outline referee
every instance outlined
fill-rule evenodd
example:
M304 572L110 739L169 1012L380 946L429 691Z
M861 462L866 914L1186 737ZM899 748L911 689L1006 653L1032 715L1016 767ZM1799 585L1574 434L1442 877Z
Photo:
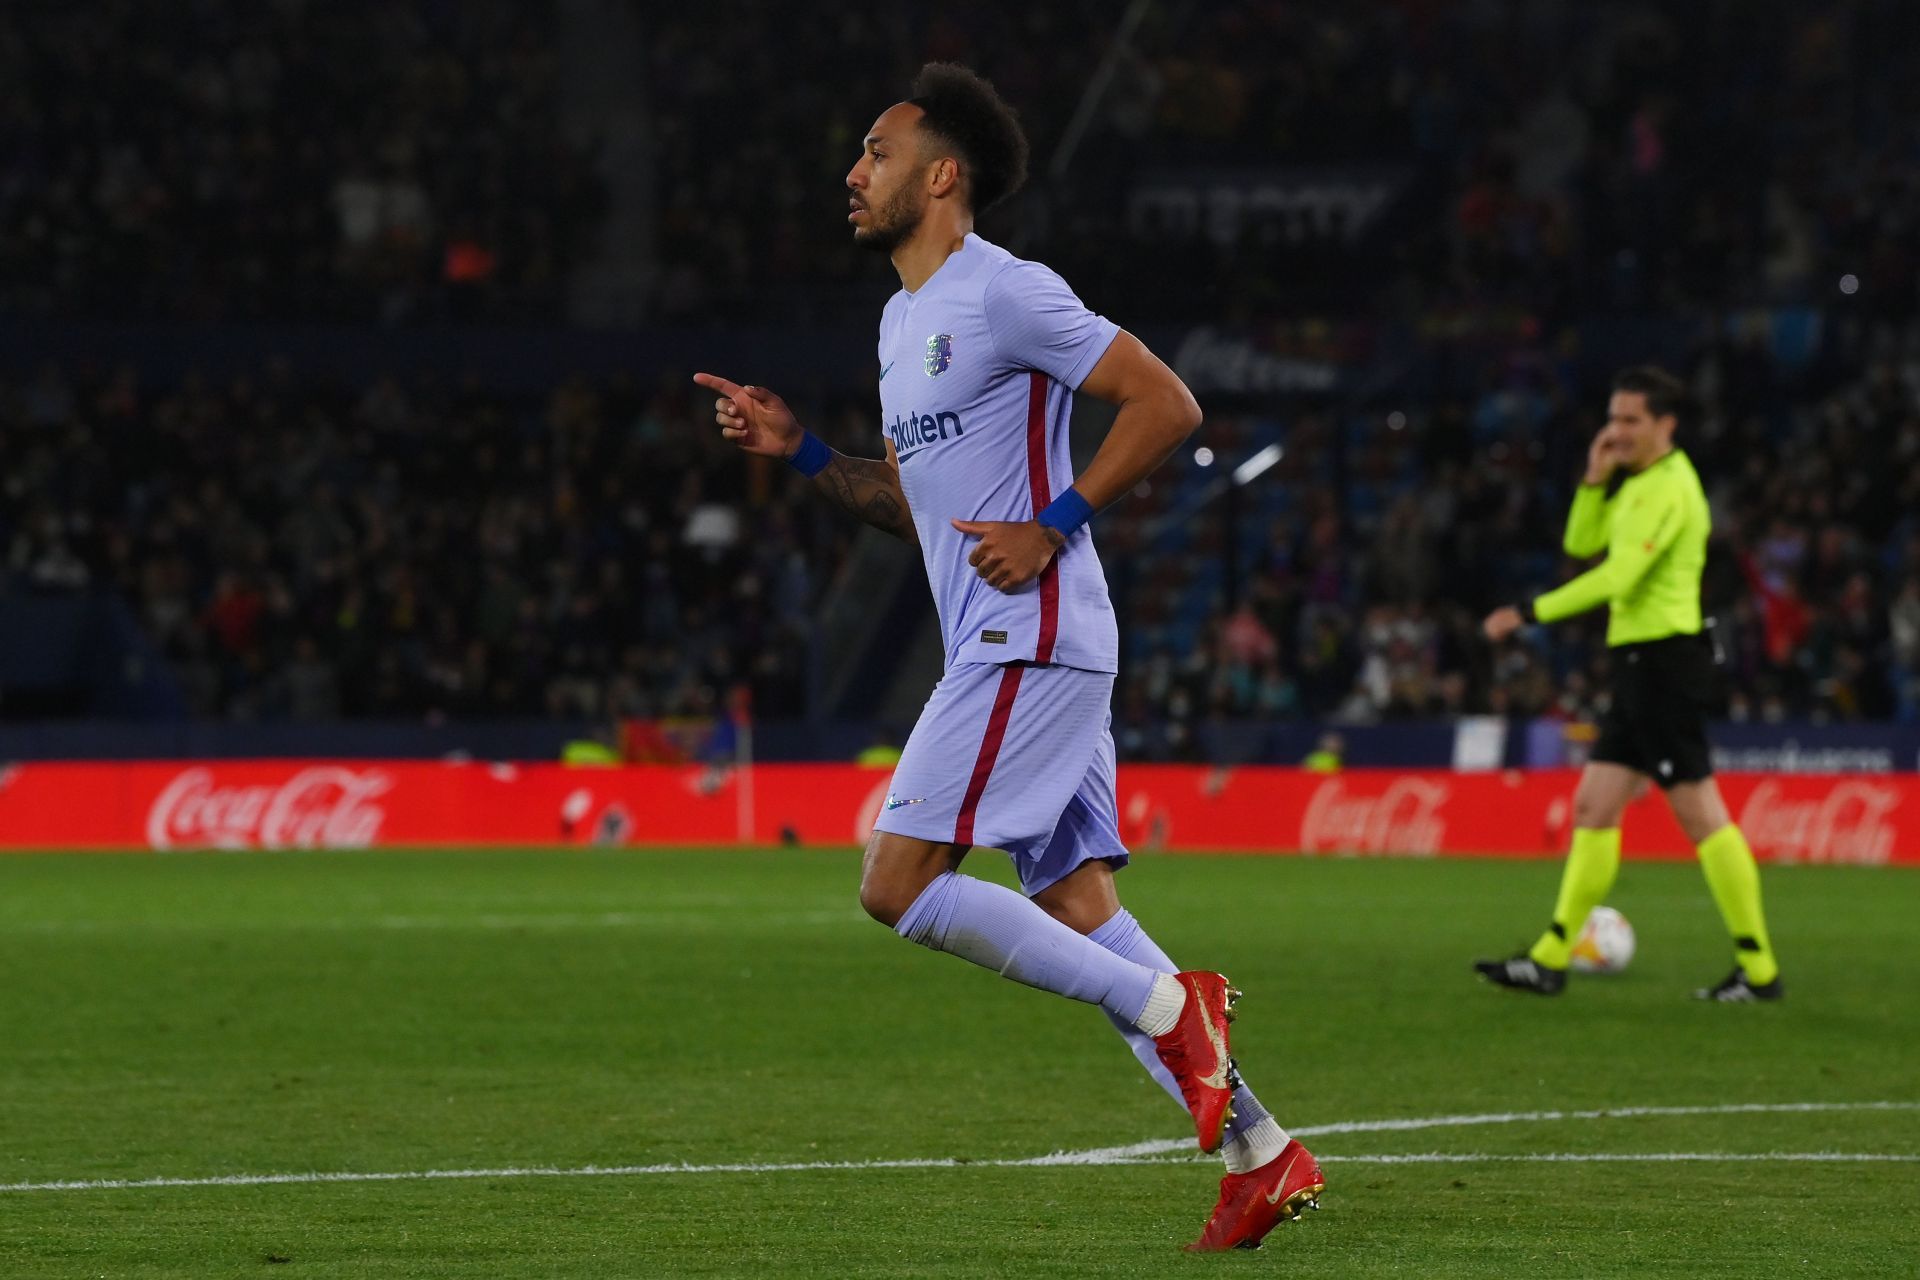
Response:
M1699 478L1687 455L1672 442L1685 398L1685 385L1659 367L1641 366L1621 372L1613 382L1607 421L1590 448L1586 473L1571 508L1563 544L1568 555L1584 558L1606 551L1602 563L1529 603L1497 609L1482 623L1487 638L1498 643L1529 622L1554 623L1606 604L1610 610L1607 641L1612 655L1612 698L1575 794L1572 844L1550 926L1530 949L1509 959L1477 961L1476 972L1497 985L1549 996L1564 990L1571 949L1592 908L1605 900L1619 867L1623 810L1646 778L1657 782L1698 856L1714 900L1733 939L1736 967L1720 984L1694 992L1698 998L1725 1002L1778 1001L1784 990L1764 919L1757 867L1742 832L1732 821L1713 776L1704 724L1718 683L1711 641L1702 631L1700 588L1711 518ZM1611 497L1607 492L1617 470L1627 474Z

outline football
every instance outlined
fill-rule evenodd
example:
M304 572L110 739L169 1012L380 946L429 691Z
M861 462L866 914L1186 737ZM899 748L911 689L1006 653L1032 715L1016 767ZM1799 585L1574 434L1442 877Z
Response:
M1577 971L1585 973L1618 973L1627 967L1635 952L1635 933L1629 921L1618 910L1599 905L1591 911L1572 949L1570 966Z

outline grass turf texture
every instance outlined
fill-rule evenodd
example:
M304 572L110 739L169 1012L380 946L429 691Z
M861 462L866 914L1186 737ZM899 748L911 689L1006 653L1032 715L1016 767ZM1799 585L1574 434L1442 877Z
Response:
M0 1182L268 1173L959 1157L979 1161L1182 1136L1186 1124L1095 1012L902 943L858 913L853 853L515 853L0 857ZM1338 1157L1411 1152L1920 1152L1920 1111L1642 1117L1326 1135L1327 1209L1279 1229L1262 1254L1182 1257L1212 1203L1218 1165L1181 1158L1121 1167L879 1169L0 1193L0 1276L874 1276L1283 1274L1361 1276L1912 1275L1920 1256L1913 1163L1371 1164ZM1920 1099L1920 1004L1910 968L1920 877L1903 870L1769 869L1765 888L1791 994L1781 1007L1711 1007L1683 997L1727 968L1727 947L1696 867L1628 865L1613 900L1637 926L1641 952L1627 975L1579 980L1556 1002L1479 987L1467 961L1524 943L1553 900L1555 863L1144 857L1120 879L1129 904L1178 959L1222 968L1247 990L1235 1043L1250 1080L1285 1123L1624 1106ZM1004 858L981 853L969 870L1005 880Z

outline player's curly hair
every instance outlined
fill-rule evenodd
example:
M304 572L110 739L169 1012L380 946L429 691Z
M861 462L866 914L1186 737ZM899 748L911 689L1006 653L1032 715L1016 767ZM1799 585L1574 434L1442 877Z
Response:
M924 65L913 83L910 101L925 112L921 127L958 152L971 210L981 214L1019 189L1026 181L1029 146L1016 112L1001 98L991 83L961 64L936 62Z
M1678 424L1685 425L1691 406L1688 388L1682 380L1659 366L1641 365L1621 370L1613 380L1612 391L1643 394L1650 415L1655 418L1674 416Z

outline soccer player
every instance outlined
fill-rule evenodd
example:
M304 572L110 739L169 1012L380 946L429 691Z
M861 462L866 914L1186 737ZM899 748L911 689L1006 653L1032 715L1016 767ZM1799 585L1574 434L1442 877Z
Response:
M1590 911L1607 897L1619 867L1623 809L1649 777L1663 789L1672 812L1696 850L1709 887L1734 943L1735 967L1721 983L1695 992L1697 998L1727 1002L1778 1001L1784 990L1765 921L1756 863L1713 778L1704 721L1717 683L1711 638L1703 633L1700 594L1711 515L1697 472L1673 440L1686 395L1683 383L1662 369L1648 366L1625 370L1614 380L1606 423L1590 447L1586 473L1569 515L1563 546L1574 557L1607 551L1602 564L1528 603L1500 608L1484 619L1484 633L1498 643L1529 622L1552 623L1606 604L1610 609L1607 641L1612 654L1612 698L1575 795L1572 845L1550 925L1531 949L1509 959L1477 961L1476 971L1497 985L1549 996L1564 990L1571 949ZM1617 469L1628 474L1610 498L1607 491Z
M1110 697L1118 662L1117 626L1088 521L1156 469L1202 420L1183 382L1134 337L1086 308L1057 274L973 235L973 219L1024 182L1028 146L1016 116L986 81L957 64L927 64L908 99L879 115L846 182L855 243L889 255L902 283L881 314L878 353L884 460L844 456L811 435L773 392L702 372L694 380L715 391L720 433L747 453L783 459L843 511L921 548L943 633L946 667L909 738L864 855L859 897L866 912L910 941L969 960L1027 985L1100 1006L1150 1074L1191 1113L1200 1148L1225 1154L1221 1196L1193 1250L1253 1247L1280 1221L1315 1206L1324 1182L1315 1158L1279 1126L1237 1074L1226 1030L1236 992L1218 973L1181 972L1118 901L1114 872L1129 859L1118 833ZM1075 389L1120 407L1109 434L1081 476L1072 475L1067 428ZM1025 894L961 874L961 861L975 844L1009 853Z

